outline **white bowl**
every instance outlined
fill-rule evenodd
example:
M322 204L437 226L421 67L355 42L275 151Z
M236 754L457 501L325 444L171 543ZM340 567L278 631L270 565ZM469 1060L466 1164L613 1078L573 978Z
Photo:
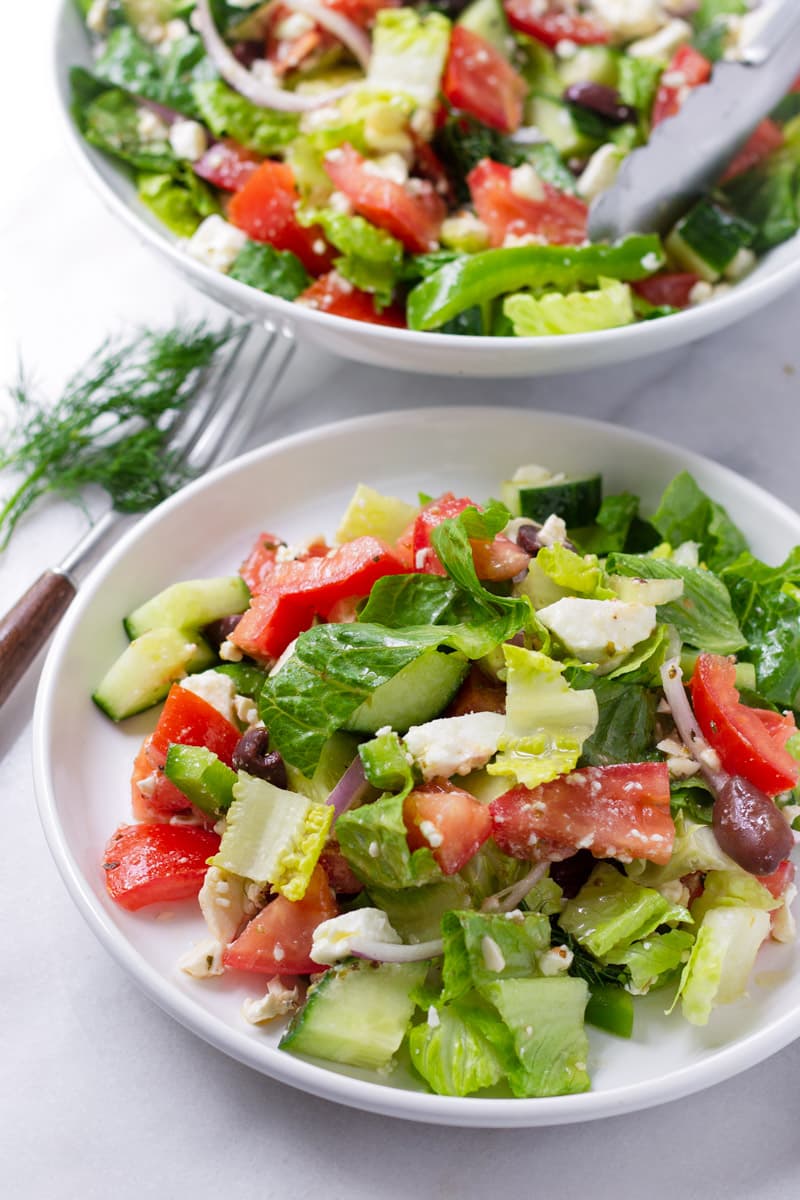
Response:
M480 407L407 411L342 422L278 441L223 467L174 496L132 530L90 576L60 628L44 669L34 719L35 788L49 845L76 904L104 945L153 999L187 1027L233 1057L277 1079L341 1103L408 1119L466 1126L532 1126L584 1120L640 1109L701 1089L759 1062L800 1035L800 948L773 944L762 949L749 998L715 1013L707 1029L692 1028L678 1016L665 1017L663 993L638 1000L634 1037L628 1042L590 1029L591 1093L546 1099L449 1098L425 1093L419 1080L402 1072L387 1078L299 1059L277 1049L280 1030L248 1027L239 1013L242 998L264 991L262 977L193 981L175 968L178 956L205 933L195 904L171 905L172 920L162 920L153 908L131 915L113 904L106 894L100 865L104 846L117 824L130 821L128 780L136 747L153 724L152 712L114 727L92 704L89 693L126 642L120 617L175 579L231 572L262 528L277 530L290 540L333 530L359 480L408 499L449 488L480 500L497 493L499 483L518 463L534 459L577 476L601 468L609 492L626 488L642 496L646 509L654 507L664 485L684 466L731 512L762 557L777 563L800 538L800 516L728 469L645 436L591 421L524 410Z
M669 317L604 332L531 339L470 337L392 329L331 316L270 296L231 279L190 258L180 247L179 240L161 225L139 200L130 179L110 159L83 141L70 116L69 68L74 65L92 66L88 40L74 0L64 0L55 29L55 61L58 92L73 145L93 187L107 205L140 240L214 300L251 319L281 320L328 350L357 361L404 370L466 376L533 376L577 371L630 360L692 342L755 312L800 280L800 234L762 259L754 272L720 299Z

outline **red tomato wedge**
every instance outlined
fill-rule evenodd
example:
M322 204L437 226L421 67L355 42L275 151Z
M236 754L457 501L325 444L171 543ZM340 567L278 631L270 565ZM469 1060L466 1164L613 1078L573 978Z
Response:
M771 797L797 785L800 774L800 765L785 748L786 741L796 730L794 718L751 708L741 703L735 684L735 666L731 660L722 656L703 653L698 658L691 681L691 695L696 718L705 737L716 751L725 770L732 774L742 776Z
M207 867L207 859L218 851L220 836L207 830L192 827L163 824L139 824L119 827L106 845L103 866L107 891L113 900L126 910L133 911L153 903L176 901L196 896L201 888Z
M255 172L262 161L261 156L247 149L229 138L212 144L193 165L194 172L201 178L225 191L235 192L241 188Z
M453 29L442 88L443 94L453 107L475 117L485 124L502 132L510 133L519 129L523 114L523 102L529 86L499 51L482 37L462 26L456 25Z
M149 735L144 741L134 762L131 780L131 803L133 815L137 821L148 822L166 822L177 813L190 811L192 807L184 794L164 774L162 769L151 760L149 752L151 740ZM144 792L138 785L146 780Z
M314 929L324 921L336 916L338 909L325 870L318 864L312 875L306 892L301 900L293 902L278 894L247 925L237 939L226 948L223 954L223 966L261 974L274 975L308 974L322 969L310 957Z
M321 230L317 227L303 228L296 220L296 210L299 198L291 168L285 164L268 160L262 163L231 199L228 209L228 220L254 240L271 244L277 249L294 253L310 273L317 274L330 269L332 257Z
M278 536L268 532L264 532L259 534L251 551L240 567L239 572L253 596L264 590L275 568L277 551L282 544L282 540Z
M371 294L358 289L334 271L318 278L297 298L297 302L314 309L354 320L398 328L406 328L405 314L398 304L380 310L376 307L375 300Z
M347 142L326 154L324 168L337 189L346 195L357 213L398 238L411 253L424 253L436 248L439 230L446 214L445 202L428 181L414 180L406 184L400 184L374 172L372 165Z
M513 178L512 167L484 158L468 175L467 181L477 215L489 229L491 246L496 247L502 246L508 236L519 237L532 236L550 244L580 244L586 239L588 208L581 199L558 190L546 182L541 182L541 199L531 199L512 191Z
M276 659L299 633L309 628L316 615L327 618L337 603L349 598L367 596L376 580L386 575L404 573L406 569L385 542L365 535L335 548L328 555L278 564L269 580L266 590L251 599L251 605L230 636L230 640L248 654L260 659Z
M767 876L759 876L759 880L777 900L783 897L789 886L794 882L796 870L794 863L787 859L781 863L775 871Z
M434 858L444 875L455 874L474 856L492 832L492 818L488 807L482 804L469 793L444 781L434 782L414 789L403 802L403 818L408 834L408 844L412 851L425 847L431 849Z
M663 75L657 91L651 116L653 126L678 113L689 91L709 81L712 69L712 63L689 44L685 44L678 48Z
M558 3L543 4L538 0L505 0L505 12L511 27L531 36L552 49L561 41L570 41L579 45L602 44L610 41L610 31L601 23L590 17L564 12Z
M424 506L414 522L411 543L411 568L418 572L441 575L447 574L432 547L431 532L446 520L457 516L467 508L476 506L470 498L456 498L450 491Z
M669 773L665 763L636 763L586 768L558 778L535 789L517 786L490 803L493 825L492 834L500 849L513 857L532 861L568 850L588 848L595 857L640 858L664 865L670 859L675 833L670 807Z
M651 304L658 307L665 306L680 308L687 308L691 302L691 292L700 279L698 275L690 273L662 273L643 280L633 282L631 286L636 293Z
M729 165L719 182L725 183L758 165L767 157L784 144L784 135L780 126L769 118L765 118L756 128L748 140Z
M231 766L233 752L241 736L240 732L207 701L177 683L171 687L154 732L149 740L148 756L155 767L164 767L169 746L174 743L195 746L203 746L215 753L226 765Z

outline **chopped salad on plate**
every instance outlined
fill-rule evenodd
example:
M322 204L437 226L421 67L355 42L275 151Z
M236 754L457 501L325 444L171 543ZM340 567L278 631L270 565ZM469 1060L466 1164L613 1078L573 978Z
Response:
M422 1086L442 1095L540 1097L587 1091L594 1061L586 1026L635 1039L638 997L654 992L672 1022L713 1023L716 1008L743 998L765 942L794 942L794 830L800 827L800 547L778 566L759 561L726 511L684 471L671 482L654 512L643 512L632 493L604 495L601 476L574 478L529 464L501 484L499 501L446 492L408 502L359 484L332 540L317 534L299 546L262 531L237 574L176 582L129 613L124 622L130 643L97 686L93 700L115 722L164 703L136 756L131 777L132 821L112 833L101 861L108 895L129 912L196 898L208 930L179 962L199 987L214 988L219 977L253 980L241 1017L256 1028L283 1021L281 1050L386 1079L402 1059Z
M614 181L622 160L679 110L690 91L709 82L716 59L736 54L749 29L747 0L715 0L666 4L659 0L454 0L399 7L393 0L273 0L265 5L221 0L78 0L92 39L93 64L72 69L73 113L84 138L131 170L140 200L178 237L191 257L253 288L334 315L413 330L476 335L534 337L612 329L678 312L719 295L752 269L760 255L795 234L799 227L800 100L794 91L760 124L710 194L700 198L667 236L631 236L614 245L587 242L588 205Z

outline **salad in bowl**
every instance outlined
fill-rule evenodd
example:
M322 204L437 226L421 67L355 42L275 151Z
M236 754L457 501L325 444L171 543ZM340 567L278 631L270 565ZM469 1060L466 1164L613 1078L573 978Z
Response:
M715 60L735 53L747 21L743 0L664 5L660 0L477 0L410 7L379 0L303 0L250 4L223 0L78 0L94 47L91 64L72 69L72 114L85 140L131 172L139 200L179 239L188 258L260 293L318 313L423 333L527 339L613 330L688 310L718 297L754 269L760 257L798 230L797 168L800 161L800 102L793 92L758 127L710 194L699 199L666 238L633 235L614 245L587 242L588 205L612 182L623 159L677 112L690 91L709 82Z
M400 1058L421 1087L441 1096L543 1098L581 1093L591 1088L589 1026L629 1039L647 993L676 1021L699 1027L719 1019L718 1006L740 1002L764 943L794 941L794 829L799 817L798 549L776 567L758 560L726 510L682 471L649 511L629 492L604 495L601 476L568 477L529 464L497 484L502 501L438 492L402 501L360 484L334 535L287 545L277 533L260 533L238 573L179 581L127 614L129 645L97 684L93 699L118 722L163 703L138 750L131 775L132 821L112 832L95 868L114 902L131 912L198 900L208 934L186 950L180 964L198 988L225 988L225 981L252 980L241 1023L282 1027L282 1051L389 1081Z

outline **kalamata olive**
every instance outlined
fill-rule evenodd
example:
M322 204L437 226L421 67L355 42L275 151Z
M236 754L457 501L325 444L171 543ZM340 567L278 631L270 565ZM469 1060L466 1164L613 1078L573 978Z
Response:
M586 882L596 864L596 860L588 849L581 849L564 860L551 863L550 876L561 888L565 898L570 899L574 898Z
M203 627L202 632L205 638L217 649L227 640L241 619L241 614L237 614L223 617L210 623Z
M564 100L596 113L612 123L619 124L636 120L637 116L636 110L631 106L623 103L617 90L609 86L593 82L578 82L567 87L564 93Z
M549 540L542 542L539 537L542 526L534 522L520 526L517 532L516 539L518 546L534 558L545 545L551 544ZM564 547L571 551L575 551L575 546L566 538L563 542Z
M266 728L255 728L247 731L238 742L233 752L232 761L233 767L270 783L279 788L287 788L287 775L285 765L281 755L278 751L269 751L269 734Z
M741 776L733 776L728 778L719 790L713 808L713 829L720 848L743 869L755 875L770 875L792 851L794 841L791 829L785 817L772 800L759 789Z

